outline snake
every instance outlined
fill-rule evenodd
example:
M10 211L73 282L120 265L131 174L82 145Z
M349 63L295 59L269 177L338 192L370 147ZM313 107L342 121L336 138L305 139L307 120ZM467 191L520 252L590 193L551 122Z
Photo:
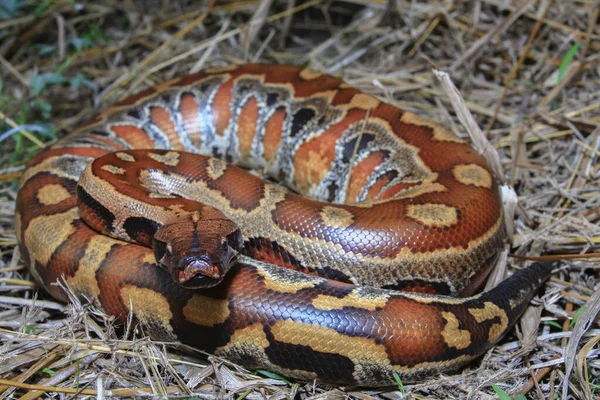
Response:
M38 284L56 299L67 302L73 294L90 302L125 325L129 318L152 338L183 343L252 369L264 369L297 379L358 386L388 386L399 377L407 382L461 367L487 351L510 330L553 268L549 263L535 263L516 272L489 291L477 292L499 257L507 236L498 181L482 156L448 128L371 96L332 76L303 67L280 65L241 65L210 69L161 83L115 104L32 158L24 170L17 198L15 227L22 257Z

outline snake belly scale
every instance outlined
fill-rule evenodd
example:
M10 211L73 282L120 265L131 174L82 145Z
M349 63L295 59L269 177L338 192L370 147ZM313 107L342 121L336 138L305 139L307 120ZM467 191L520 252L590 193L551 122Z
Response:
M461 299L443 295L472 295L492 267L505 237L502 208L497 183L484 160L467 143L435 123L382 102L331 76L292 66L244 65L205 71L160 84L111 107L74 132L34 157L26 167L17 199L16 228L22 254L37 282L56 298L67 302L67 295L54 283L61 278L77 296L84 296L124 323L130 313L154 338L177 340L253 368L264 368L293 377L345 384L376 386L393 384L395 372L407 381L461 366L486 351L514 324L552 268L546 264L533 264L487 292ZM194 201L216 208L240 229L243 241L242 253L219 285L194 291L180 286L157 263L152 249L136 244L156 230L141 223L155 212L186 212ZM143 189L167 182L165 189L123 190L133 180ZM265 172L267 182L231 164ZM92 211L86 223L81 219L76 192L83 210ZM100 230L112 230L113 238L89 227L98 225Z

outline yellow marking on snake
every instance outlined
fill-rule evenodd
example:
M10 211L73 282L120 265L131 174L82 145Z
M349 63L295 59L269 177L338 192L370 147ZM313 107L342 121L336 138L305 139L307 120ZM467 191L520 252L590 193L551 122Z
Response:
M177 152L169 152L162 154L154 153L149 151L148 156L152 159L168 166L177 166L179 162L179 155L181 155Z
M233 346L242 346L255 347L263 349L269 346L269 343L263 328L262 324L256 323L245 328L241 329L235 331L226 347Z
M361 288L356 288L349 294L341 298L320 294L312 302L312 304L315 308L326 311L342 309L344 307L351 307L374 311L378 308L384 307L388 300L389 296L384 294L361 293Z
M305 371L298 369L294 370L283 368L271 362L265 352L265 348L269 346L268 340L261 323L257 323L235 331L226 345L216 349L214 354L234 362L243 363L247 364L249 360L256 363L271 371L278 372L287 375L297 376L301 379L308 380L313 380L319 377L313 372Z
M316 71L309 68L305 68L300 71L299 75L302 79L307 80L312 80L317 78L323 75L321 72Z
M125 285L120 292L121 299L124 305L131 308L133 313L146 329L150 329L153 332L163 332L167 329L167 338L175 339L170 321L172 317L168 300L165 296L151 289L141 288L131 285Z
M69 179L75 181L79 180L81 169L75 168L64 168L65 155L60 156L49 157L43 160L38 164L26 168L21 178L21 187L25 185L28 180L40 173L45 173L49 171L56 177ZM86 157L81 157L72 155L68 155L68 160L73 161L71 165L79 165L83 162L87 163L91 162L94 158Z
M347 107L350 108L359 108L364 110L368 110L372 109L376 107L380 104L379 100L372 96L364 93L356 93L352 98L350 102Z
M198 294L194 294L184 307L183 313L188 321L198 325L210 327L224 322L229 316L230 312L228 307L229 303L227 299L216 299Z
M276 321L271 330L275 340L288 344L309 346L313 351L341 355L351 359L355 364L364 363L376 363L380 365L388 365L390 364L385 347L368 338L347 336L339 333L333 329L326 327L308 324L296 321L287 320L283 321Z
M433 174L427 181L413 187L403 189L395 195L395 199L415 198L428 193L444 192L448 190L445 186L437 182L432 182L437 179L437 174ZM353 207L370 208L377 204L384 203L389 203L394 200L387 199L373 200L352 204Z
M474 164L461 164L454 167L452 171L454 176L457 181L463 184L467 185L471 185L488 189L492 188L492 177L489 171L482 167Z
M449 227L454 225L458 222L457 212L455 208L442 204L424 204L420 205L408 205L407 210L407 216L428 226L439 227Z
M127 162L135 162L135 158L131 155L126 153L118 152L114 154L116 155L115 156L120 159Z
M63 185L57 184L48 184L43 186L38 190L36 195L37 199L41 204L46 205L52 205L57 204L71 197L71 194L65 189Z
M156 260L153 252L149 248L148 250L145 254L142 260L143 263L154 264L156 264Z
M257 267L257 273L264 278L263 282L266 288L276 292L287 293L295 293L302 289L315 287L318 284L322 282L322 279L306 275L294 279L288 278L292 275L281 276L273 274L266 268Z
M459 321L453 313L449 312L442 312L441 315L446 320L446 324L441 334L445 342L449 347L453 347L459 350L465 349L471 345L471 336L469 331L461 329L459 329Z
M75 227L69 222L79 218L79 211L76 206L63 213L53 215L37 217L29 222L24 235L24 244L31 254L36 256L34 260L38 262L43 266L48 266L51 258L56 249L72 235L75 231Z
M228 166L226 162L220 159L214 158L210 158L208 162L207 172L209 176L212 180L216 180L222 176L225 172Z
M105 171L106 171L115 175L124 175L126 171L122 168L117 166L106 164L108 165L104 165L100 168Z
M96 297L100 295L100 290L97 281L96 274L102 264L113 246L117 244L121 245L123 243L107 236L99 235L94 235L87 245L84 255L78 262L78 267L73 277L67 277L66 282L70 288L84 294L90 298Z
M443 127L416 114L408 112L406 112L401 116L401 121L407 124L413 124L419 126L423 126L431 129L433 134L433 139L440 141L460 143L465 143L465 141L457 136L451 131Z
M429 183L428 182L417 186L409 188L404 189L395 196L398 198L415 198L428 193L443 192L448 190L445 186L437 182ZM437 179L437 174L435 174L435 179Z
M342 208L333 206L326 206L322 208L320 214L321 218L325 224L331 227L336 228L344 229L351 225L354 221L354 215L350 212Z
M479 323L497 318L501 321L492 325L489 330L488 335L488 341L492 343L496 342L507 328L508 324L508 317L506 312L492 302L484 302L484 309L478 308L472 308L468 309L469 312L475 319Z

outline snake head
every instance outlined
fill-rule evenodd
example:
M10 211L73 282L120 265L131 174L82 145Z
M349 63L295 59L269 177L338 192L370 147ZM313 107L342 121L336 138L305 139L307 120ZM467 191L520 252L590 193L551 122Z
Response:
M154 236L153 245L156 260L168 271L175 282L184 287L190 289L211 287L219 284L235 261L237 255L243 246L242 235L236 224L229 220L222 219L197 221L187 220L166 224L159 228Z

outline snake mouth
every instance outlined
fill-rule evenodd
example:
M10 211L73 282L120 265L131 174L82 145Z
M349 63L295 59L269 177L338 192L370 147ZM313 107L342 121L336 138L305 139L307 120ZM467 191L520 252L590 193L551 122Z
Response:
M172 275L173 279L179 284L187 288L203 288L215 286L223 279L222 269L218 265L202 259L194 258L187 259L183 259L179 264L178 267L173 270Z

